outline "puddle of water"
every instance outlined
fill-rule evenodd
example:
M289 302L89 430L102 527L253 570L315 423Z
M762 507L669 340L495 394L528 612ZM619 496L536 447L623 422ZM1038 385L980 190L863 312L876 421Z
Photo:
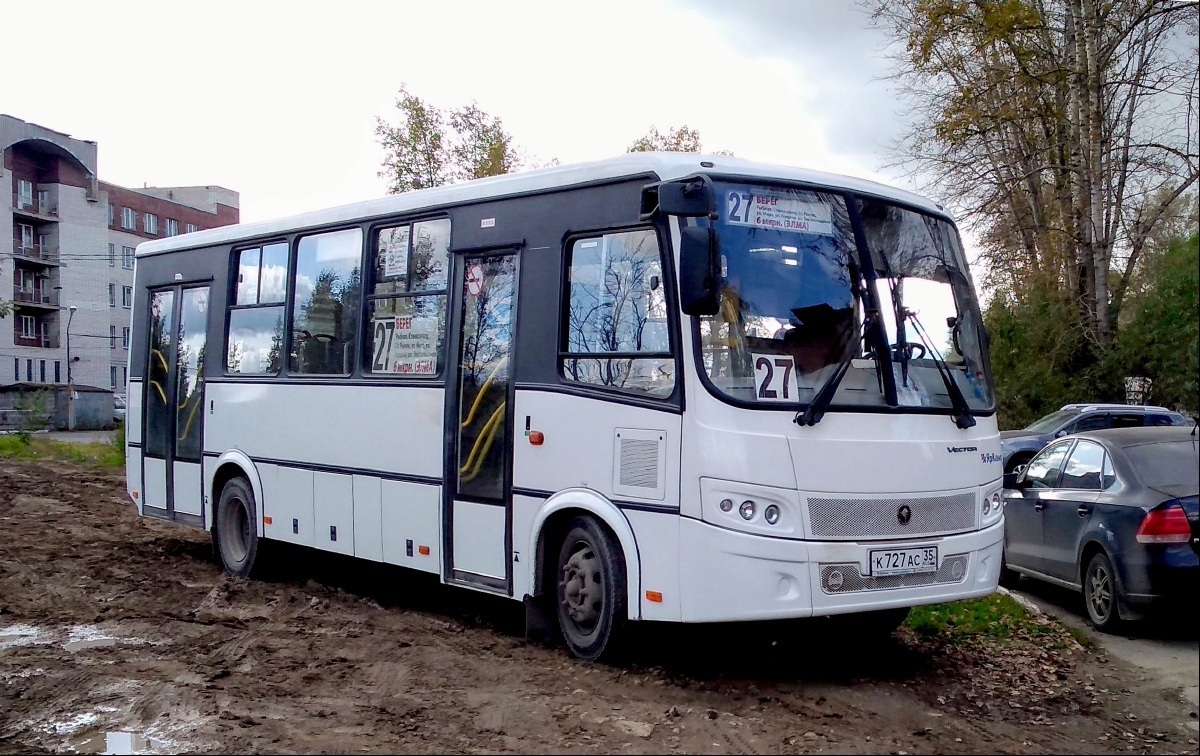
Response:
M75 652L90 648L113 646L117 643L116 639L106 635L100 630L93 626L78 626L70 629L68 642L64 646L65 650Z
M102 735L97 734L76 744L75 749L77 753L123 755L148 754L166 752L171 750L171 744L136 733L128 732L109 732Z
M0 651L12 647L30 645L38 643L40 633L39 629L33 626L18 624L0 628Z

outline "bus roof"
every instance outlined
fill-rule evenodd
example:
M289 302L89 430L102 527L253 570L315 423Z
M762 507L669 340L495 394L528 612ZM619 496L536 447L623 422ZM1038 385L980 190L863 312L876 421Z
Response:
M246 239L414 211L426 208L435 208L651 173L666 181L700 172L791 180L858 192L898 201L935 213L945 215L941 207L924 197L872 181L792 167L756 162L720 155L638 152L598 161L557 166L480 179L394 195L272 220L221 227L138 244L136 255L140 257L180 250L235 242Z

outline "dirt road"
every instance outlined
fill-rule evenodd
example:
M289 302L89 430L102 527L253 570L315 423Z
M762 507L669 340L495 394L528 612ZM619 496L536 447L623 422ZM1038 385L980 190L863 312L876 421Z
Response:
M865 647L846 643L814 623L641 629L631 661L620 667L573 662L563 649L525 642L519 605L440 585L401 570L291 550L278 556L284 568L273 582L229 580L212 562L206 533L136 517L119 475L59 464L0 461L0 752L101 752L107 732L131 733L143 749L174 752L341 752L1072 753L1196 753L1196 740L1178 722L1196 716L1185 704L1141 695L1136 673L1115 660L1081 650L1062 630L1015 642L926 642L903 630L890 640Z

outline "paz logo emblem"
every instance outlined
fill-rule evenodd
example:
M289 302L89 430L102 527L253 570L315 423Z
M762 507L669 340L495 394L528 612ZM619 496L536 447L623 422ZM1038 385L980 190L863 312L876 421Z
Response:
M911 508L907 505L902 505L897 512L897 516L898 522L902 525L906 525L910 522L912 514Z

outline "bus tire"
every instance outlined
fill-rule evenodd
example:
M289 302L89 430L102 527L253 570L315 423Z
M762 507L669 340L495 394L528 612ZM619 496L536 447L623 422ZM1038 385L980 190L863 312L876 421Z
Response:
M216 520L214 528L214 543L225 571L234 577L243 578L249 577L254 569L259 552L260 540L257 533L256 505L251 485L245 477L234 477L223 486L216 510Z
M559 627L571 653L586 662L616 657L627 623L627 583L625 562L618 542L609 530L592 517L584 515L571 520L561 541L556 568L556 604Z

